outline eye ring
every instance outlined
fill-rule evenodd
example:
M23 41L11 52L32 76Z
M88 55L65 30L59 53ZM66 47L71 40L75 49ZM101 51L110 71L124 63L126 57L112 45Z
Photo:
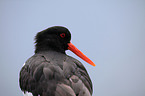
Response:
M61 33L60 36L60 37L64 38L65 37L65 33Z

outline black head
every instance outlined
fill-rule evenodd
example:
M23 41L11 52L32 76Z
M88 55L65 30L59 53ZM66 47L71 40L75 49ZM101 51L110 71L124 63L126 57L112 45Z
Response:
M55 27L51 27L38 33L37 34L35 38L36 41L34 42L36 43L35 48L36 46L35 53L37 53L43 51L47 51L51 50L64 53L66 52L64 51L68 49L68 43L70 43L71 37L71 35L68 29L64 27L60 26L53 26Z

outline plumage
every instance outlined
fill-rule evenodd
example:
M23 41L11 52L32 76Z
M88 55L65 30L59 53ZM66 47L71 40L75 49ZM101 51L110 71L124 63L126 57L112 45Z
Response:
M25 93L27 92L31 92L34 96L91 96L93 91L92 87L92 83L90 78L85 68L82 64L81 62L70 56L66 55L65 50L67 50L68 45L66 44L70 42L70 38L71 36L69 32L66 28L58 26L55 26L38 33L36 36L36 47L35 54L26 61L20 72L20 75L19 82L21 90ZM61 33L65 33L66 37L61 40L62 38L59 37ZM58 42L56 44L55 40L56 41Z

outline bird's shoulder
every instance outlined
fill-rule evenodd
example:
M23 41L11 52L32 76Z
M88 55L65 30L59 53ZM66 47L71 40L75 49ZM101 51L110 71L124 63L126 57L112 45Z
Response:
M80 86L82 86L78 84L80 83L81 85L83 83L85 87L89 90L89 91L91 95L93 91L92 86L92 82L88 73L86 69L82 63L78 60L70 56L69 57L68 55L69 59L71 59L74 64L75 62L74 66L75 64L75 73L72 75L70 79L73 81L74 86L78 86L76 87Z
M54 58L60 54L49 52L51 53L43 53L35 54L26 61L24 66L22 68L20 72L20 74L19 81L21 90L25 92L25 91L32 92L32 93L38 95L36 94L41 94L44 89L47 89L49 84L50 89L55 89L56 86L55 86L58 82L59 81L63 78L64 78L62 71L60 66L63 64L59 63L61 64L57 64L57 61L62 59L63 57L64 59L63 54L60 58L60 55L58 59ZM36 92L39 90L39 93ZM54 91L55 90L51 90L49 91ZM55 92L51 92L53 93Z

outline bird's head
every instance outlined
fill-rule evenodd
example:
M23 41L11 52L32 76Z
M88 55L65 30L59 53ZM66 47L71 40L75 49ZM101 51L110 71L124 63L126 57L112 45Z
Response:
M36 42L35 40L36 46L35 45L36 49L35 51L36 53L40 51L46 51L50 50L57 51L63 53L65 53L65 50L69 49L68 48L68 43L70 43L71 35L68 29L64 27L58 26L53 26L55 27L51 27L38 33L37 34L35 38Z
M71 36L70 32L67 28L60 26L53 26L55 27L51 27L38 33L37 34L35 38L35 44L36 42L35 48L36 46L35 53L36 53L44 51L48 51L50 50L60 52L65 54L65 51L69 49L70 50L78 56L90 64L94 66L96 65L87 57L79 50L70 42L71 38Z

